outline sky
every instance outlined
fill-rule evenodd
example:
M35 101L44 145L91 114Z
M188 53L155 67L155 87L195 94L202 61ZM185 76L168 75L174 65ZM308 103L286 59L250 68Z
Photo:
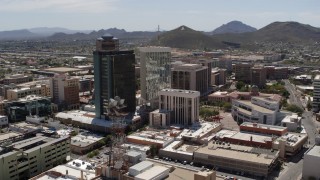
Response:
M223 24L225 24L233 20L238 20L259 29L275 21L296 21L305 24L309 24L316 27L320 27L320 0L0 0L0 31L19 29L26 29L36 27L62 27L75 30L95 30L111 28L115 27L129 31L156 31L159 24L161 30L170 30L180 26L185 25L196 30L203 31L211 31Z

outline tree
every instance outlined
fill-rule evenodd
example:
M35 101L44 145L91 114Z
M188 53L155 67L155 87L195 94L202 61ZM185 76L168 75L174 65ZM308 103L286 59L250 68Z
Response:
M157 148L159 147L153 144L150 146L150 156L153 157L157 155L158 155L159 148Z
M296 113L299 115L303 115L302 114L304 110L298 106L293 104L289 104L286 108L286 110Z
M241 81L239 81L236 83L236 87L238 91L239 90L243 88L244 86L245 88L245 83Z
M312 106L311 100L308 98L307 106L306 106L309 112L311 110Z
M229 112L230 112L232 107L231 103L227 102L225 102L224 101L223 106L224 111Z

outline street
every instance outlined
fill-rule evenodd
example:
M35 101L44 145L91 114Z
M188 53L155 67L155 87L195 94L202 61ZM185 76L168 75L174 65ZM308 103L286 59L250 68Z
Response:
M284 168L280 173L279 177L276 179L282 180L301 179L302 175L303 163L303 159L304 152L308 149L303 149L300 153L289 159L288 160L285 164ZM304 111L302 115L302 124L304 127L308 135L309 142L307 147L311 147L315 142L316 131L316 127L313 121L313 112L308 111ZM304 109L303 105L300 98L301 96L300 92L296 91L295 86L288 81L290 80L284 80L286 89L290 94L289 98L289 102L298 106Z

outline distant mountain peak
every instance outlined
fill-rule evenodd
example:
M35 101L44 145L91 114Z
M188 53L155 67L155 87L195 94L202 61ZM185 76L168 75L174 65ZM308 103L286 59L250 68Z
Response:
M212 34L217 34L234 33L238 33L253 32L257 30L256 28L250 26L245 24L240 21L235 20L216 28L213 32L212 30Z

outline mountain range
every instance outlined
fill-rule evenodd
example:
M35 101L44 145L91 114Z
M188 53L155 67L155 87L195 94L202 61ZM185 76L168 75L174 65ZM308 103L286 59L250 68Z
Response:
M295 22L274 22L258 30L239 21L232 21L221 26L210 32L197 31L186 26L180 26L170 31L157 32L141 31L127 32L126 30L116 28L104 29L97 31L83 31L71 30L63 28L37 28L9 31L4 31L0 32L0 40L15 40L38 39L57 41L82 40L93 40L101 36L106 33L109 33L120 39L133 40L137 40L141 39L148 40L150 45L155 45L168 46L178 48L192 49L223 48L233 46L237 47L255 43L266 42L300 43L309 43L320 42L320 29L312 26Z

